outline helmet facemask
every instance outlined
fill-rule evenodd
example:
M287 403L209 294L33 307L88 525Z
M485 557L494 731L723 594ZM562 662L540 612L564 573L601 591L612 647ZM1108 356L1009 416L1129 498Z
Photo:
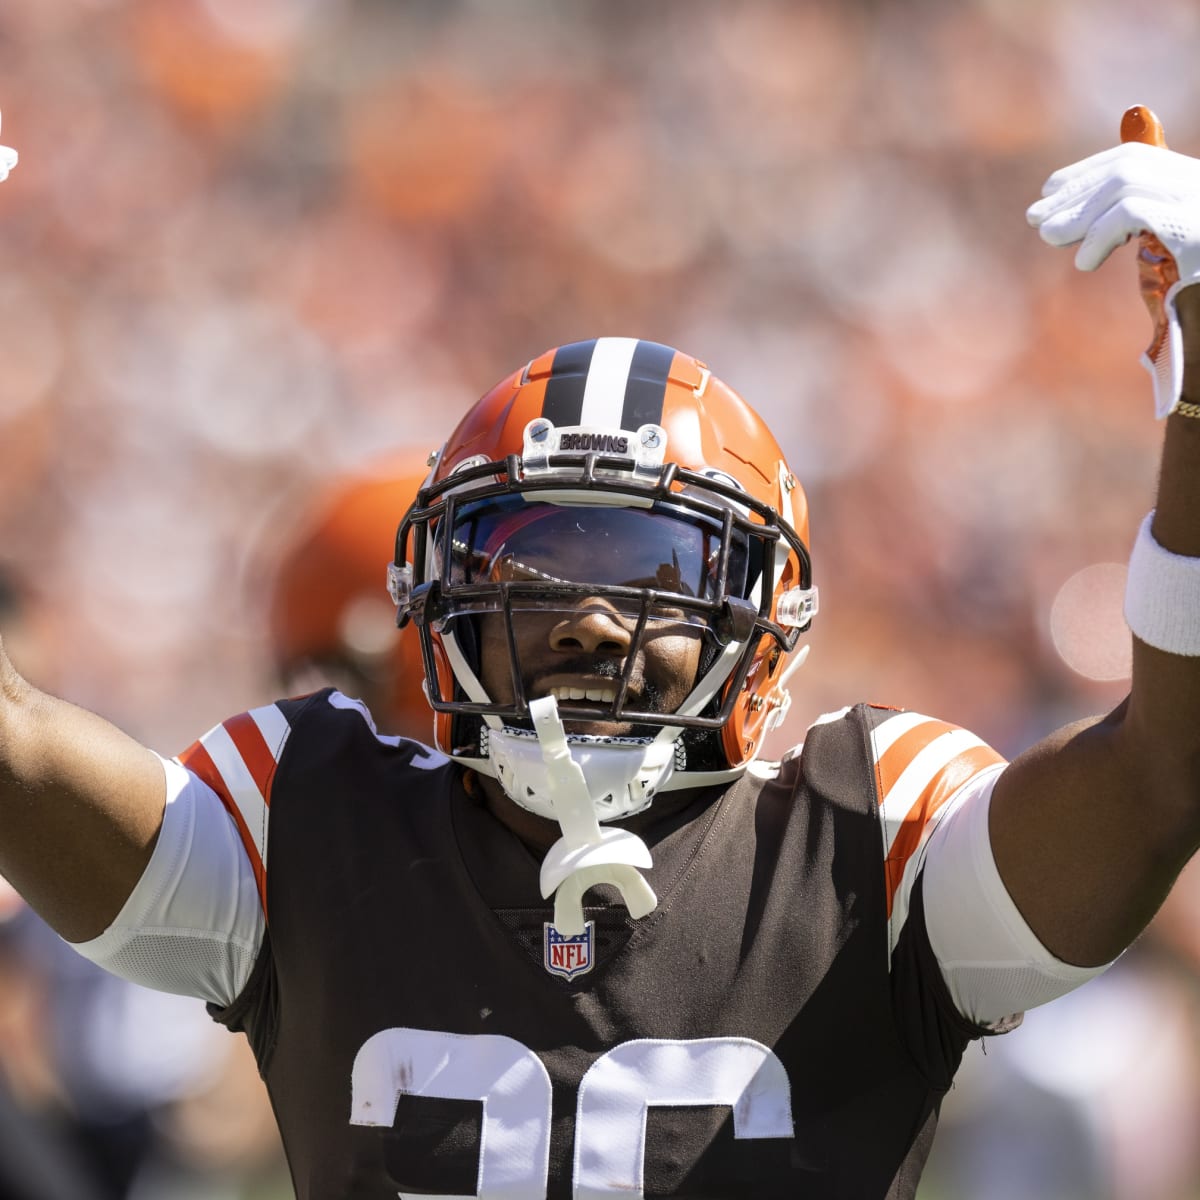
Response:
M555 817L529 702L553 695L572 758L581 766L598 820L617 820L647 807L657 790L690 785L682 730L691 742L724 727L765 635L784 652L791 650L815 608L807 551L797 534L769 507L745 494L728 475L717 478L661 462L666 433L655 426L608 436L603 445L636 447L633 455L551 451L586 440L541 419L526 427L524 456L467 464L421 492L398 534L397 550L411 544L413 568L392 568L392 585L402 624L412 618L419 628L433 708L453 716L453 755L497 779L515 802L541 815ZM789 559L800 564L796 598L785 626L772 611L777 576Z

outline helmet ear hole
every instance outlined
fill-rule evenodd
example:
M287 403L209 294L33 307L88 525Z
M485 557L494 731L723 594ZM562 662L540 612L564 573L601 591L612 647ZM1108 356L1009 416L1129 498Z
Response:
M768 718L777 706L773 696L775 690L777 669L782 657L777 644L770 635L764 635L760 641L740 690L741 694L733 706L730 718L721 731L723 748L729 767L743 767L756 756L767 727Z

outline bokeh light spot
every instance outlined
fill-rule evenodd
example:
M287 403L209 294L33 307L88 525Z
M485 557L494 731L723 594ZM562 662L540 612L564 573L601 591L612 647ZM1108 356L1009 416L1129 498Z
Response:
M1050 616L1051 637L1058 654L1072 670L1084 677L1096 681L1110 681L1128 678L1131 673L1132 648L1130 634L1123 615L1123 605L1127 568L1119 563L1098 563L1084 568L1072 575L1060 588L1052 604Z

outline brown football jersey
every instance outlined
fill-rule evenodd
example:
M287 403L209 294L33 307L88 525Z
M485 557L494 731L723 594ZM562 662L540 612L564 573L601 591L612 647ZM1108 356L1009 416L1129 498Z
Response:
M328 690L225 721L180 758L215 788L238 822L262 889L269 931L248 985L218 1019L249 1036L268 1087L301 1200L393 1200L398 1194L493 1198L802 1196L814 1200L897 1200L914 1195L944 1095L969 1038L980 1035L953 1007L925 934L918 852L931 815L964 780L1000 759L966 732L891 710L860 706L810 728L802 751L779 765L756 765L732 786L708 789L649 834L658 909L637 922L603 889L589 893L584 936L560 939L538 887L538 859L463 788L461 768L417 742L377 736L360 706ZM951 748L928 765L936 738Z

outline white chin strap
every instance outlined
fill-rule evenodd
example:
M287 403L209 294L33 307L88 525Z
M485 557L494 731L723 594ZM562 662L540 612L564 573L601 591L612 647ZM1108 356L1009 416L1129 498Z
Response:
M558 822L564 835L548 850L540 871L541 896L555 895L554 924L559 933L570 938L584 932L583 895L592 886L609 883L618 889L632 917L641 918L657 907L656 894L637 869L652 866L650 851L640 837L624 829L600 827L592 792L582 766L574 759L553 696L532 701L529 706L544 775L544 789L539 789L551 806L547 815ZM501 783L509 790L502 774Z
M656 739L565 734L557 713L557 703L550 697L529 703L535 731L507 727L487 730L487 763L513 802L540 816L557 821L557 794L563 783L558 763L546 757L545 743L552 727L563 740L570 758L581 777L597 820L603 822L622 819L647 809L657 793L665 788L674 771L676 729L665 729ZM553 713L553 727L540 724L535 712Z

